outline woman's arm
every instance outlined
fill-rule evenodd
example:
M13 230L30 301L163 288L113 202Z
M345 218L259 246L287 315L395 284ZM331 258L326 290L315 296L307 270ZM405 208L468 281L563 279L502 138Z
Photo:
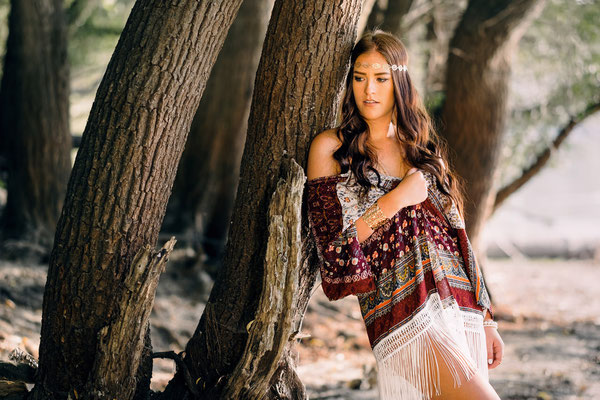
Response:
M427 183L422 173L415 168L411 168L407 173L401 182L393 189L378 199L377 203L382 212L387 218L391 218L399 211L403 208L423 202L427 197ZM367 224L361 216L356 221L357 237L361 243L369 237L374 232Z
M406 175L400 183L392 190L378 199L377 203L384 215L388 218L392 217L403 208L412 205L420 203L427 198L427 183L422 173L413 168ZM333 153L342 145L337 137L334 128L318 134L312 141L309 153L307 169L307 176L308 180L339 174L340 170L338 163L334 158ZM358 240L362 243L365 240L374 232L367 224L361 216L355 222Z

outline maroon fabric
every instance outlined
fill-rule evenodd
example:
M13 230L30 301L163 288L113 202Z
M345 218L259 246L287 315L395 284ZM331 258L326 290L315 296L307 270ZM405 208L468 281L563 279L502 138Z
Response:
M306 183L309 223L316 242L321 263L320 268L323 290L329 299L334 300L353 294L358 296L370 341L372 346L396 328L408 321L424 304L432 291L437 291L442 299L453 296L461 308L482 313L486 307L493 316L487 292L464 229L453 228L443 208L444 200L438 191L430 189L428 198L423 203L401 209L384 225L378 228L371 236L361 243L357 241L354 225L342 232L342 207L338 197L337 184L347 179L342 174L310 180ZM431 263L432 258L440 262Z
M307 201L309 213L308 217L312 232L315 238L322 264L320 269L323 289L329 300L335 300L353 294L370 292L376 289L375 282L369 264L366 260L361 246L356 238L342 236L342 210L337 195L335 184L339 180L335 176L316 179L307 183Z

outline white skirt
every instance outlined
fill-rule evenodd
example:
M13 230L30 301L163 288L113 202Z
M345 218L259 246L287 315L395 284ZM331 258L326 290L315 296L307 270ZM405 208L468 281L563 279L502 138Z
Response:
M376 344L373 350L377 365L378 387L380 400L418 400L427 399L440 394L439 362L444 363L454 378L454 387L461 386L461 376L468 380L477 372L488 381L487 354L485 336L483 325L483 316L475 312L462 311L452 296L442 300L437 292L432 292L421 310L416 313L410 321L391 333ZM442 357L435 357L437 352Z

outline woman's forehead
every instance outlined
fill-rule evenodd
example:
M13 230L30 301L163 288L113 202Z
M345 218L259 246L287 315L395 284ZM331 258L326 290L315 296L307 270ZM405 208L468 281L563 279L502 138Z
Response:
M370 64L373 63L377 62L381 64L386 63L386 59L385 58L382 54L375 50L370 50L372 51L366 52L361 54L357 57L356 62L360 61L361 62L366 62Z

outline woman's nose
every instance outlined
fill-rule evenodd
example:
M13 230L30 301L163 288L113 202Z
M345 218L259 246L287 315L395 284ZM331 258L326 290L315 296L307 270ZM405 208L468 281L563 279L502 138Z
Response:
M374 80L367 80L367 84L365 86L365 93L367 94L376 92L375 91L375 84Z

